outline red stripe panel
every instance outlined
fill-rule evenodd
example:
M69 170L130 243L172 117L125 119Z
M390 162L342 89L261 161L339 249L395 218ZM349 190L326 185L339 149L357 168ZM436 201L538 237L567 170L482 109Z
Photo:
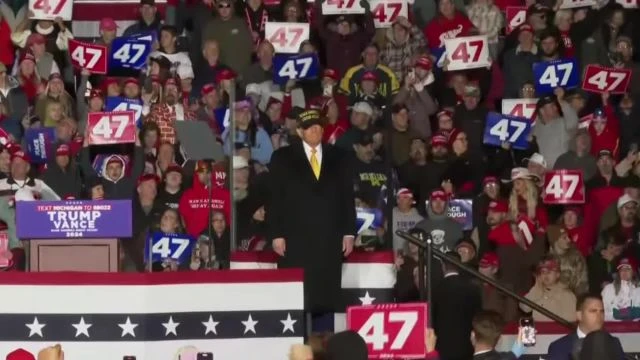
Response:
M394 253L391 251L381 251L377 252L352 252L344 263L373 263L394 264ZM278 255L271 251L266 252L238 251L231 254L231 261L238 262L251 262L274 263L278 261Z
M99 21L103 18L110 17L117 21L126 20L136 20L139 15L138 9L140 4L136 3L79 3L75 2L73 10L73 20L80 21ZM165 4L156 4L162 18L164 13Z
M152 273L95 273L73 272L49 272L15 273L0 272L0 285L125 285L160 285L183 284L214 283L264 283L287 282L301 282L303 278L302 269L267 269L263 270L237 270L203 271L166 272Z
M232 262L250 262L271 263L275 263L278 261L279 255L272 251L236 251L231 254L230 258Z
M629 333L640 332L640 323L631 321L621 321L619 322L605 322L605 329L611 333ZM573 331L555 322L536 322L535 327L538 334L545 335L556 335L558 334L565 335ZM518 332L518 323L509 323L504 331L504 334L516 335Z

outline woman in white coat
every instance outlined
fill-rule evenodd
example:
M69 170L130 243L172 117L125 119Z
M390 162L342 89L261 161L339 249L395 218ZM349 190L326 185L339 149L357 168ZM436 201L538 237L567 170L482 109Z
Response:
M631 310L640 306L640 289L638 288L637 273L637 264L635 260L629 257L624 257L618 262L617 269L617 274L613 282L606 285L602 291L602 296L604 304L605 316L605 321L611 321L632 320L636 312Z

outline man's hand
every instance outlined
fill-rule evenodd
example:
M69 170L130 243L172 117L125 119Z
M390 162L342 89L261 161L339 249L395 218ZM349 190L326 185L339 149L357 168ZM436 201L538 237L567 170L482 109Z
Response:
M345 257L347 257L352 253L354 245L354 237L352 236L343 236L342 246L342 250Z
M607 91L606 91L601 94L602 105L605 106L608 104L608 101L610 97L610 93Z
M54 23L58 25L60 29L60 31L64 32L66 28L65 24L64 23L64 19L63 21L62 17L59 16L54 19Z
M437 337L434 330L431 328L427 328L425 334L425 346L427 353L429 353L435 351L436 341L437 343Z
M559 87L558 87L554 89L554 93L559 101L563 100L564 98L565 92L563 88Z
M273 239L272 243L272 247L275 252L279 255L281 256L285 256L286 248L286 242L284 238L280 237L281 238L277 238Z

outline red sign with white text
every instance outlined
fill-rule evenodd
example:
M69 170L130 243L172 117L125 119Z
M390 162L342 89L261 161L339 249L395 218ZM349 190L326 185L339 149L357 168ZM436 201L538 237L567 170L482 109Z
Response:
M626 92L631 79L631 70L629 69L610 68L597 65L587 65L583 79L582 88L586 91L598 93L608 92L614 94L622 94Z
M101 145L125 143L131 143L136 141L135 111L118 111L116 112L92 112L88 114L88 128L89 144L94 145Z
M96 74L107 74L107 47L102 45L92 44L81 42L70 38L68 46L72 65L77 68L88 70Z
M346 317L347 329L355 331L364 339L368 349L369 359L417 359L424 358L426 354L424 339L427 325L427 303L406 303L404 304L385 304L348 307Z
M525 23L526 19L526 15L527 9L526 7L514 7L508 6L510 7L506 7L506 25L507 23L506 30L507 34L512 32L514 30L519 26Z
M491 65L491 60L488 46L487 37L483 35L475 36L461 37L445 40L445 46L448 63L446 70L449 71L470 69L487 67Z
M581 170L552 170L545 173L544 183L543 202L546 204L585 204L585 189L584 185L583 174Z

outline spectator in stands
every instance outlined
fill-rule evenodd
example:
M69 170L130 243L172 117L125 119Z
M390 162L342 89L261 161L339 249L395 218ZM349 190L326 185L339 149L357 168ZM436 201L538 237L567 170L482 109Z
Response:
M36 46L40 46L38 53L39 57L43 63L38 68L44 70L39 75L46 79L50 74L55 72L56 69L48 56L44 55L45 51L53 55L53 59L57 64L57 68L63 67L66 63L65 52L68 48L68 41L74 37L70 30L66 26L61 17L56 17L53 21L49 20L35 20L35 22L29 17L26 11L24 21L14 30L11 36L12 41L17 47L22 48L26 51L33 51L29 48ZM30 35L34 35L33 39Z
M23 130L21 123L21 119L12 118L9 110L9 103L8 99L3 96L0 99L0 128L6 132L15 141L20 142L22 135Z
M589 288L592 293L600 293L606 285L613 281L614 267L617 265L618 259L625 247L626 243L626 239L619 233L609 230L602 233L602 243L601 247L592 253L587 262L589 279Z
M420 296L419 292L418 271L418 256L420 249L414 244L405 241L403 249L395 249L395 267L397 271L396 276L396 282L394 286L395 299L399 302L410 302L419 300ZM424 234L421 230L415 229L407 231L413 236L420 238L424 238ZM432 269L437 269L438 265L434 266L432 261ZM434 277L434 273L432 270L432 280ZM439 277L441 276L438 271Z
M26 97L29 105L33 105L37 96L43 92L45 88L42 80L36 70L35 65L35 59L32 53L28 51L23 51L20 56L19 65L16 76L16 79L19 85Z
M154 228L155 224L160 221L165 210L164 204L158 201L157 196L157 188L160 180L156 174L145 174L140 176L136 180L136 186L135 193L131 193L133 212L133 230L132 239L128 240L123 240L121 243L125 250L126 256L133 264L138 271L144 271L144 251L145 245L149 231Z
M396 231L408 231L414 228L416 224L424 219L413 206L415 202L413 194L408 188L400 188L396 194L396 205L393 209L391 218L392 222L393 246L393 250L396 252L404 252L406 249L406 240L396 235Z
M481 288L482 309L487 310L494 311L501 315L503 319L508 322L516 320L518 315L518 306L516 301L512 298L506 295L488 283L482 283ZM479 262L478 272L494 280L499 281L498 276L500 265L499 258L495 252L485 252Z
M421 138L415 138L411 140L409 152L409 159L398 167L398 179L400 183L405 185L412 193L416 199L421 199L420 194L420 178L427 164L427 150L425 141Z
M561 218L561 227L566 232L567 236L577 250L581 253L584 258L590 255L594 244L590 240L592 238L585 235L586 227L581 223L582 217L582 208L577 206L569 206L565 208Z
M35 100L35 114L42 119L46 119L47 118L46 109L49 102L53 100L59 102L63 107L63 114L66 116L71 116L76 108L74 100L70 94L66 92L62 77L57 73L52 73L49 77L44 90L41 94L39 94ZM53 126L56 124L48 124L46 120L45 121L45 126Z
M482 181L483 192L474 198L472 211L474 228L470 236L476 247L480 257L491 248L487 238L489 228L487 221L488 212L499 205L500 201L503 204L505 209L508 209L508 204L499 198L500 196L500 185L498 179L493 176L486 176Z
M465 86L464 93L462 99L462 103L455 108L453 120L454 120L454 126L467 134L469 152L476 161L482 159L484 155L484 148L482 136L485 125L485 121L488 111L486 107L480 102L481 98L481 93L479 85L471 83Z
M257 61L249 66L244 72L242 76L242 81L244 84L257 83L262 83L273 80L273 58L275 54L274 46L269 41L262 41L257 49Z
M153 32L156 40L160 37L161 20L154 0L140 0L140 7L139 9L140 17L137 22L131 25L126 29L124 31L123 36L129 36Z
M234 15L233 8L233 1L227 0L220 0L216 2L218 17L210 18L206 24L202 24L202 41L215 40L218 42L220 54L220 62L229 66L237 73L242 73L250 64L251 58L254 48L254 44L252 35L244 22L244 20Z
M100 37L94 41L98 44L105 45L110 49L112 41L116 38L118 26L114 19L110 17L105 17L100 20L99 27L99 33ZM111 52L109 49L109 53Z
M391 106L391 127L385 134L387 150L387 155L391 157L392 165L397 167L403 164L409 159L409 155L411 144L411 140L417 137L419 135L411 130L409 124L409 110L406 104L397 103Z
M545 257L538 265L535 284L524 297L530 300L570 322L575 320L576 316L574 311L576 303L576 297L571 291L566 288L566 285L560 282L560 265L557 259L553 257ZM535 321L550 321L547 317L533 310L533 317ZM526 312L531 312L532 309L521 303L520 308Z
M168 25L164 25L160 27L159 38L159 43L160 47L149 56L153 58L166 57L175 69L175 74L181 79L192 79L194 76L191 59L186 51L181 51L178 42L178 29L174 26Z
M165 209L153 215L157 218L154 218L151 227L150 232L161 232L165 234L176 234L181 235L185 234L185 228L182 220L177 210L175 209ZM180 269L189 269L192 262L177 262L177 259L164 259L163 261L152 263L152 271L166 271L166 267L173 268L178 268L172 271ZM146 233L141 236L148 236ZM144 241L148 241L145 237Z
M218 268L229 269L229 263L230 234L225 217L224 213L217 211L213 211L212 218L212 223L213 249L210 245L209 229L202 232L199 236L191 263L191 270Z
M376 81L377 85L376 92L378 99L376 99L376 105L392 103L390 102L398 92L400 87L400 83L391 69L381 63L380 64L379 49L375 44L370 44L364 50L362 56L362 63L352 67L347 70L340 83L340 91L351 99L360 99L367 100L375 95L365 93L363 87L362 81ZM366 73L370 77L365 78Z
M544 174L546 173L547 169L547 162L541 154L537 153L533 153L529 158L524 159L527 165L527 169L531 175L535 177L540 180L544 178Z
M432 321L435 332L438 334L437 349L442 359L458 360L467 359L473 354L473 347L470 341L470 335L472 328L472 319L481 308L481 299L477 288L472 284L468 278L460 275L456 266L444 261L442 265L444 277L433 289L432 302ZM454 252L447 252L446 254L460 261L459 255Z
M441 251L445 252L454 250L457 243L463 236L462 227L459 223L447 216L447 212L449 197L442 189L435 189L430 194L427 209L427 217L416 225L416 229L420 229L431 237L433 245Z
M423 34L419 28L411 23L407 18L400 16L394 20L391 28L387 29L386 34L385 33L387 42L380 56L381 62L389 67L394 73L397 79L404 79L407 74L406 72L413 64L414 57L426 51L426 41Z
M524 168L514 168L511 173L511 180L513 183L513 187L509 197L509 216L513 221L525 217L536 223L536 231L544 233L548 224L548 219L546 211L539 199L538 190L536 183L540 178L530 173L528 169Z
M320 109L321 115L325 121L323 135L323 141L334 145L338 138L344 134L350 126L346 118L341 118L339 107L334 97L324 97ZM287 117L291 119L293 117Z
M178 209L179 202L184 190L183 187L183 171L182 167L176 164L170 164L163 173L162 186L158 192L158 201L168 208L174 209Z
M241 9L240 13L245 15L245 22L251 33L252 39L256 48L263 39L264 41L266 24L269 20L273 20L273 18L262 0L250 0L240 5Z
M490 54L492 59L496 59L498 55L499 40L499 36L505 22L502 14L499 8L491 0L475 0L466 8L469 19L481 35L487 36Z
M9 177L0 180L0 197L7 199L13 197L19 189L23 189L31 193L34 198L51 201L56 200L60 200L60 196L54 191L43 181L30 175L31 166L29 157L22 149L11 153L11 165Z
M343 135L339 137L335 145L338 147L348 151L352 151L354 145L361 137L361 133L366 132L371 132L371 119L373 115L373 108L366 102L358 102L352 108L350 120L351 126Z
M459 254L462 263L471 268L476 269L478 265L479 258L477 258L477 249L473 241L467 238L463 238L456 244L455 251Z
M619 260L616 268L617 273L613 282L606 285L602 291L602 295L605 311L605 321L624 320L633 320L638 317L638 310L640 307L640 298L638 298L638 282L637 275L638 267L635 259L628 257L624 257Z
M555 341L550 344L548 350L548 358L552 360L573 358L572 354L579 353L583 344L583 339L591 333L601 330L604 324L604 308L602 298L596 294L588 293L579 297L576 303L576 315L578 322L577 329ZM620 353L623 353L619 340L614 338L617 345L614 347L618 348Z
M536 125L531 132L535 136L539 146L540 152L544 157L550 167L553 167L558 157L564 153L569 149L569 145L577 128L578 122L578 117L574 110L564 100L564 90L560 88L556 88L556 96L548 95L539 99L536 108Z
M616 39L620 36L632 36L632 28L625 17L625 12L623 6L616 3L609 7L603 16L603 20L600 25L581 45L581 57L583 68L588 64L598 64L604 66L612 66L620 61L613 54L616 50Z
M508 50L504 53L503 68L504 78L509 80L505 82L505 98L514 98L519 97L520 91L525 84L533 81L532 65L537 61L538 47L534 40L534 29L527 23L521 25L513 32L517 34L518 46Z
M599 151L597 158L597 173L584 185L589 189L604 187L624 187L624 181L617 173L614 169L615 163L611 150L605 149Z
M432 95L435 90L433 68L433 63L430 57L426 55L419 56L413 66L405 76L403 85L394 100L395 103L403 103L407 105L409 116L409 125L411 129L419 134L424 139L431 137L431 125L430 116L434 115L437 111L438 107L434 100L435 97Z
M222 135L224 143L225 154L229 155L231 153L232 145L236 143L250 143L252 159L265 165L269 163L273 150L273 145L269 136L263 127L257 126L255 121L252 121L250 109L251 105L247 100L235 102L235 124L236 130L235 132L236 138L231 140L231 127L226 128Z
M618 339L603 330L598 330L591 333L585 337L579 355L579 360L613 360L626 358L626 356L623 352Z
M446 39L451 39L469 35L469 32L474 26L468 18L463 12L457 10L452 0L444 0L438 2L438 8L439 12L437 16L428 23L424 30L425 37L430 48L433 49L444 47Z
M592 141L591 153L595 156L602 150L609 150L612 154L614 159L619 159L619 124L613 106L609 102L609 92L604 92L601 97L604 105L604 109L596 109L589 125L589 131Z
M442 188L442 180L445 174L448 170L451 162L449 154L449 143L446 135L436 134L431 137L431 155L428 159L425 168L418 177L419 191L420 196L419 203L422 204L427 200L432 191Z
M591 147L591 138L588 132L583 129L577 130L577 132L569 150L563 154L559 156L554 166L556 170L562 169L573 170L582 170L583 174L583 178L585 182L589 181L596 173L597 169L596 162L596 157L590 153Z
M52 74L56 73L60 73L59 65L53 54L47 48L47 39L44 35L37 33L32 33L27 39L25 51L30 51L34 55L37 71L41 78L46 79Z
M579 295L588 291L587 265L585 259L572 242L567 231L561 228L555 228L558 230L549 235L550 231L548 232L549 236L550 247L549 254L555 257L558 262L560 271L560 282L576 295Z
M60 144L55 150L55 155L49 159L46 169L40 177L44 182L50 186L52 190L63 198L81 199L82 181L80 175L80 170L75 162L71 157L71 152L70 147L66 144Z
M179 84L175 78L169 78L164 82L163 98L161 102L153 105L146 121L153 122L157 124L160 130L160 137L161 141L165 141L175 145L177 139L176 130L174 125L176 121L190 121L196 119L196 115L182 104L182 99ZM143 114L146 108L151 105L149 102L148 94L143 94L142 98L144 103Z
M483 163L478 154L473 154L469 146L467 133L459 129L454 129L449 134L448 141L452 151L451 152L452 156L449 163L449 167L443 175L443 188L447 194L455 194L459 197L464 197L469 196L474 193L476 189L479 189L484 172Z
M375 157L374 144L374 137L366 133L362 133L360 138L353 147L355 155L353 159L350 167L353 171L354 188L358 193L361 200L374 207L377 202L383 187L387 185L387 173L385 170L384 163Z
M199 75L194 78L193 88L192 93L197 96L207 97L203 92L203 88L217 78L219 72L224 69L229 69L227 65L221 62L221 55L219 43L215 39L205 40L202 46L201 58L199 62L195 59L193 59L196 65L195 69L195 73Z

